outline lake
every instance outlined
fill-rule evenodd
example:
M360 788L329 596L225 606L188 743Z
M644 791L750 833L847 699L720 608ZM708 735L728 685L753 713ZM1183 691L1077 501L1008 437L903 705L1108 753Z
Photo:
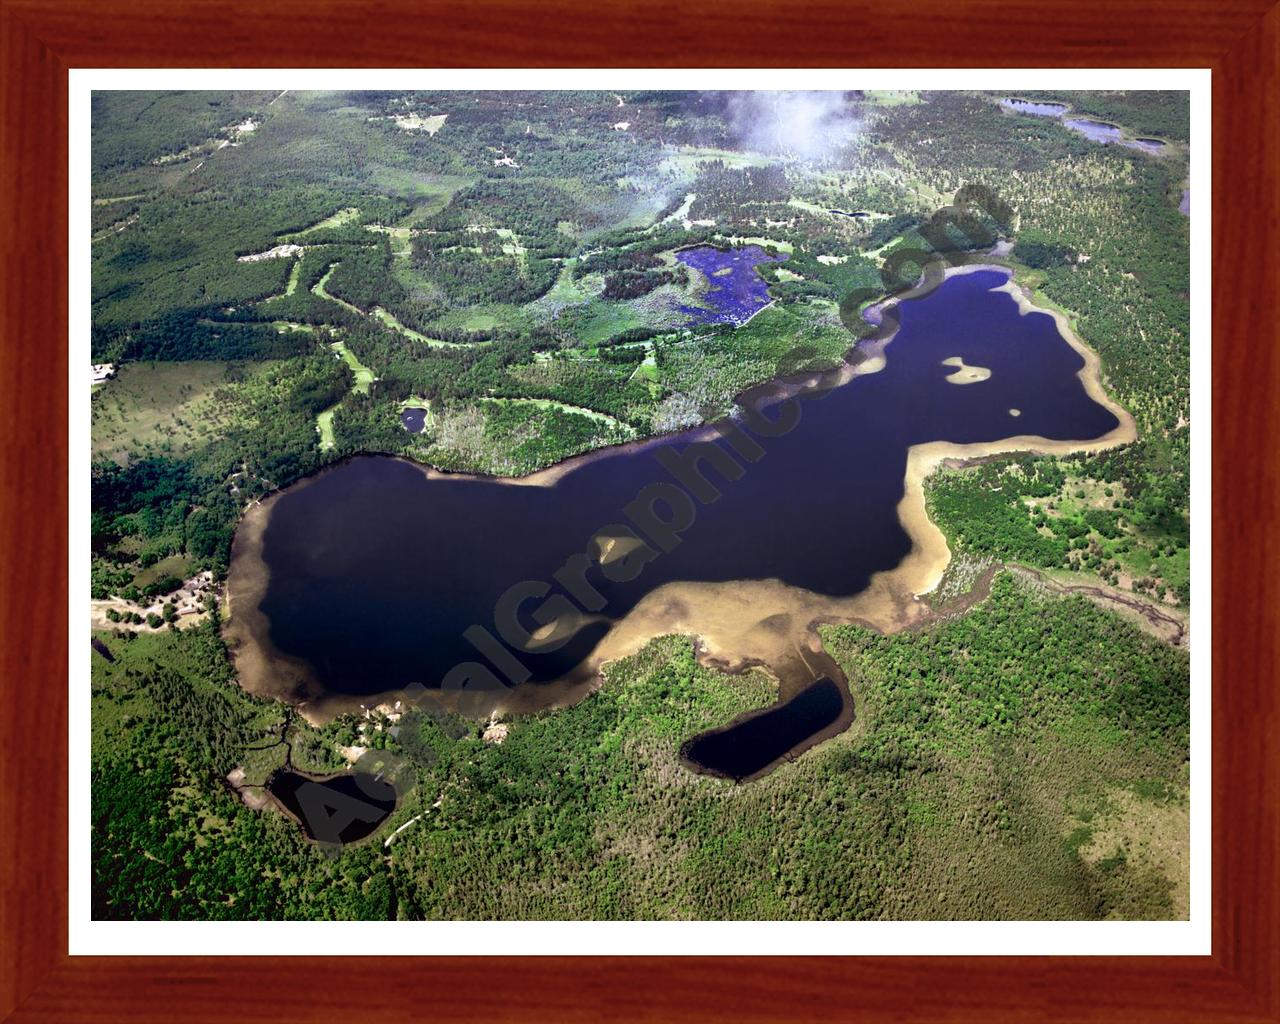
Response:
M900 514L909 449L932 441L985 444L1027 435L1072 442L1098 438L1118 427L1116 415L1088 394L1078 374L1085 362L1046 313L1023 314L1004 286L1008 271L982 269L948 279L930 294L900 303L898 331L884 350L884 365L802 403L793 429L768 428L769 417L782 414L768 388L747 394L745 403L762 411L733 436L693 459L685 433L587 455L557 468L539 485L432 472L402 459L356 456L290 487L263 507L237 533L229 581L231 645L245 686L317 708L346 710L414 684L468 698L472 715L500 707L529 711L581 698L597 678L598 661L663 632L733 635L777 675L784 701L825 675L848 697L844 677L822 653L811 625L830 601L860 595L914 551ZM988 375L958 387L955 359ZM910 606L910 593L888 596Z

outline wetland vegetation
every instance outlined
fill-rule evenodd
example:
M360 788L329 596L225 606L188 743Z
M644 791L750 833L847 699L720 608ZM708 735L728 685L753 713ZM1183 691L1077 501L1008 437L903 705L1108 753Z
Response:
M712 93L262 92L96 93L92 110L92 358L119 371L93 391L93 914L115 919L723 918L727 919L1162 918L1186 916L1189 692L1190 506L1188 99L1183 93L859 93L761 97ZM710 474L725 499L703 506L687 542L643 579L534 672L550 683L583 668L558 698L472 708L400 696L426 636L441 665L497 588L545 576L575 552L626 559L618 531L587 547L659 464L772 381L827 370L842 381L737 481ZM950 279L932 299L904 301L901 332L886 348L860 346L866 306L914 283L917 250L1003 267ZM325 849L291 805L304 782L357 788L357 776L378 779L384 805ZM237 603L232 556L263 525L262 605ZM263 608L276 653L274 686L256 687L241 630ZM941 439L962 446L1027 435L1062 439L1063 445L1006 444L907 455ZM320 677L347 697L319 715L298 704ZM1044 330L1040 356L1021 360L1008 338ZM1074 401L1102 411L1096 422L1052 421ZM1108 126L1108 145L1070 128L1068 120ZM1000 197L998 210L973 207L976 187ZM335 597L354 581L363 601Z

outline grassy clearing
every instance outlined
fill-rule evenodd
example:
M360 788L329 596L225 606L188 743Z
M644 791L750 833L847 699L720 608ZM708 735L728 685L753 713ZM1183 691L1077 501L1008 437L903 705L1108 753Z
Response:
M375 307L372 311L372 315L385 325L403 334L411 339L435 348L464 348L473 347L463 343L451 342L440 339L431 338L402 324L394 315L381 307Z
M432 324L440 327L472 332L493 330L504 328L519 332L531 325L533 319L524 306L500 303L489 303L452 310L433 320Z
M415 113L394 115L392 119L400 130L411 132L424 132L433 137L444 125L449 114L440 114L424 116Z
M894 106L915 105L922 102L918 90L865 90L864 97L867 101L878 106Z
M410 227L398 226L390 226L378 224L366 224L364 230L389 235L392 255L397 258L406 259L412 254L412 235Z
M565 307L586 304L593 296L586 286L586 278L575 280L574 274L575 258L566 260L554 285L546 294L524 307L531 312L554 315Z
M678 149L671 149L657 167L660 174L676 174L690 178L696 176L697 166L702 163L720 161L728 168L732 169L767 166L772 162L771 158L762 155L702 147L682 147Z
M123 462L130 452L141 453L149 447L182 452L220 435L246 411L238 401L214 397L227 383L227 361L130 363L121 367L117 376L96 389L92 398L92 449L94 456L104 456ZM254 364L257 371L276 364L272 363Z
M339 406L335 405L317 415L317 428L320 438L319 446L323 451L335 447L335 440L333 428L333 418Z
M647 355L637 367L633 377L638 377L644 380L649 391L650 397L657 400L663 396L663 388L660 379L660 373L656 364L656 355L652 343L646 343Z
M345 361L355 374L356 382L351 391L356 393L367 394L373 381L377 379L373 371L359 362L357 358L343 342L333 342L330 347L335 352Z
M278 236L280 240L285 242L304 237L316 232L345 225L354 221L359 217L360 211L358 207L347 207L337 211L332 215L308 227L292 233Z
M134 578L134 584L140 588L168 577L174 577L185 580L194 573L194 562L188 555L176 554L164 558L141 570Z
M575 328L575 333L582 345L589 346L597 345L625 331L646 325L644 320L638 313L625 305L600 301L592 301L584 311L584 315Z
M441 211L448 205L454 194L477 179L471 175L448 175L423 172L411 168L395 167L382 164L374 164L366 167L372 185L375 189L403 197L415 203L414 209L405 217L398 222L398 226L414 227L423 219Z
M288 280L286 286L285 297L290 296L294 294L298 286L302 260L297 258L294 263Z
M312 293L320 297L334 302L346 309L361 316L365 315L363 311L350 303L326 291L325 286L340 263L333 263L312 288Z
M789 206L801 210L825 217L832 216L830 209L792 195L787 201Z

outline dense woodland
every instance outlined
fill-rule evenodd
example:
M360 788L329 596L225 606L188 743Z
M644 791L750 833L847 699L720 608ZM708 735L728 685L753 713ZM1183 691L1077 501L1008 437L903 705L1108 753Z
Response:
M785 123L766 131L727 93L99 93L93 100L92 357L119 370L93 393L93 598L110 602L112 628L99 634L115 660L94 654L95 913L109 917L1143 917L1177 912L1180 898L1133 828L1185 813L1187 658L1080 600L1062 601L998 575L989 598L922 631L884 638L848 627L823 634L849 676L859 716L854 728L758 782L739 788L690 774L675 758L681 739L774 699L766 676L723 677L696 664L688 639L666 638L613 669L604 688L575 708L512 724L505 744L482 743L476 725L417 715L390 745L416 765L417 782L387 828L427 815L386 851L383 836L328 858L280 815L250 810L222 781L235 766L268 771L284 727L298 759L331 769L356 722L312 730L238 689L212 611L195 627L146 610L203 569L225 578L235 527L248 503L356 451L394 452L445 469L519 476L590 450L726 416L743 389L795 369L833 367L869 332L860 313L874 299L914 283L913 250L976 257L993 243L1038 305L1061 309L1103 362L1106 388L1137 417L1139 441L1095 456L1005 458L939 473L927 483L928 509L961 559L1068 571L1182 612L1190 605L1189 222L1177 209L1187 172L1187 97L1162 93L1023 93L1170 143L1160 156L1093 143L1053 119L1015 114L984 93L847 94L823 108L821 143L797 149ZM675 259L679 248L754 243L785 259L759 265L773 303L743 327L698 322L711 280ZM954 206L975 193L999 198L966 223L978 233L955 232ZM410 435L398 422L405 404L428 410L424 432Z
M330 855L309 843L282 815L251 811L229 793L220 776L247 759L252 779L268 773L282 712L248 698L233 685L213 627L109 640L112 663L95 655L95 910L101 917L222 919L295 918L666 918L867 919L1165 917L1185 898L1148 846L1165 837L1135 829L1123 812L1135 802L1146 810L1143 827L1171 830L1182 812L1188 747L1187 657L1081 599L1048 598L1004 575L975 610L919 631L884 637L853 626L827 629L823 638L850 676L860 715L853 728L753 784L742 786L690 773L677 760L683 738L773 700L771 683L764 675L724 676L697 664L688 638L663 638L610 669L604 688L572 708L514 721L504 744L485 744L476 725L436 714L412 714L384 744L412 768L416 781L385 830L424 816L385 849L380 839ZM295 723L289 728L295 752L354 738L349 721L317 734Z

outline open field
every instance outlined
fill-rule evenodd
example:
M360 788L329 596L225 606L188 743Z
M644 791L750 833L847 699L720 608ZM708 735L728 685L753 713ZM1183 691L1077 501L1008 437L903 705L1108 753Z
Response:
M92 454L124 462L129 452L140 452L150 447L184 452L220 434L245 411L237 402L216 400L215 395L227 385L227 361L130 363L122 367L117 376L95 390L92 400Z
M371 384L376 378L373 371L359 362L357 358L347 347L344 342L334 342L330 346L347 364L355 374L355 384L352 389L357 393L367 394Z
M292 233L279 236L282 242L292 241L324 230L343 226L357 220L360 214L360 208L352 206L344 208L306 228Z
M319 447L323 450L332 449L335 445L335 439L333 427L333 421L337 405L318 413L316 423L319 436Z
M430 347L447 348L468 348L467 344L446 341L429 337L404 325L392 314L381 307L375 307L371 312L374 317L391 328L414 340L422 343Z
M697 147L687 147L668 150L658 167L660 173L671 173L686 179L695 178L698 165L718 161L731 168L757 167L767 166L771 161L768 156L720 149Z

